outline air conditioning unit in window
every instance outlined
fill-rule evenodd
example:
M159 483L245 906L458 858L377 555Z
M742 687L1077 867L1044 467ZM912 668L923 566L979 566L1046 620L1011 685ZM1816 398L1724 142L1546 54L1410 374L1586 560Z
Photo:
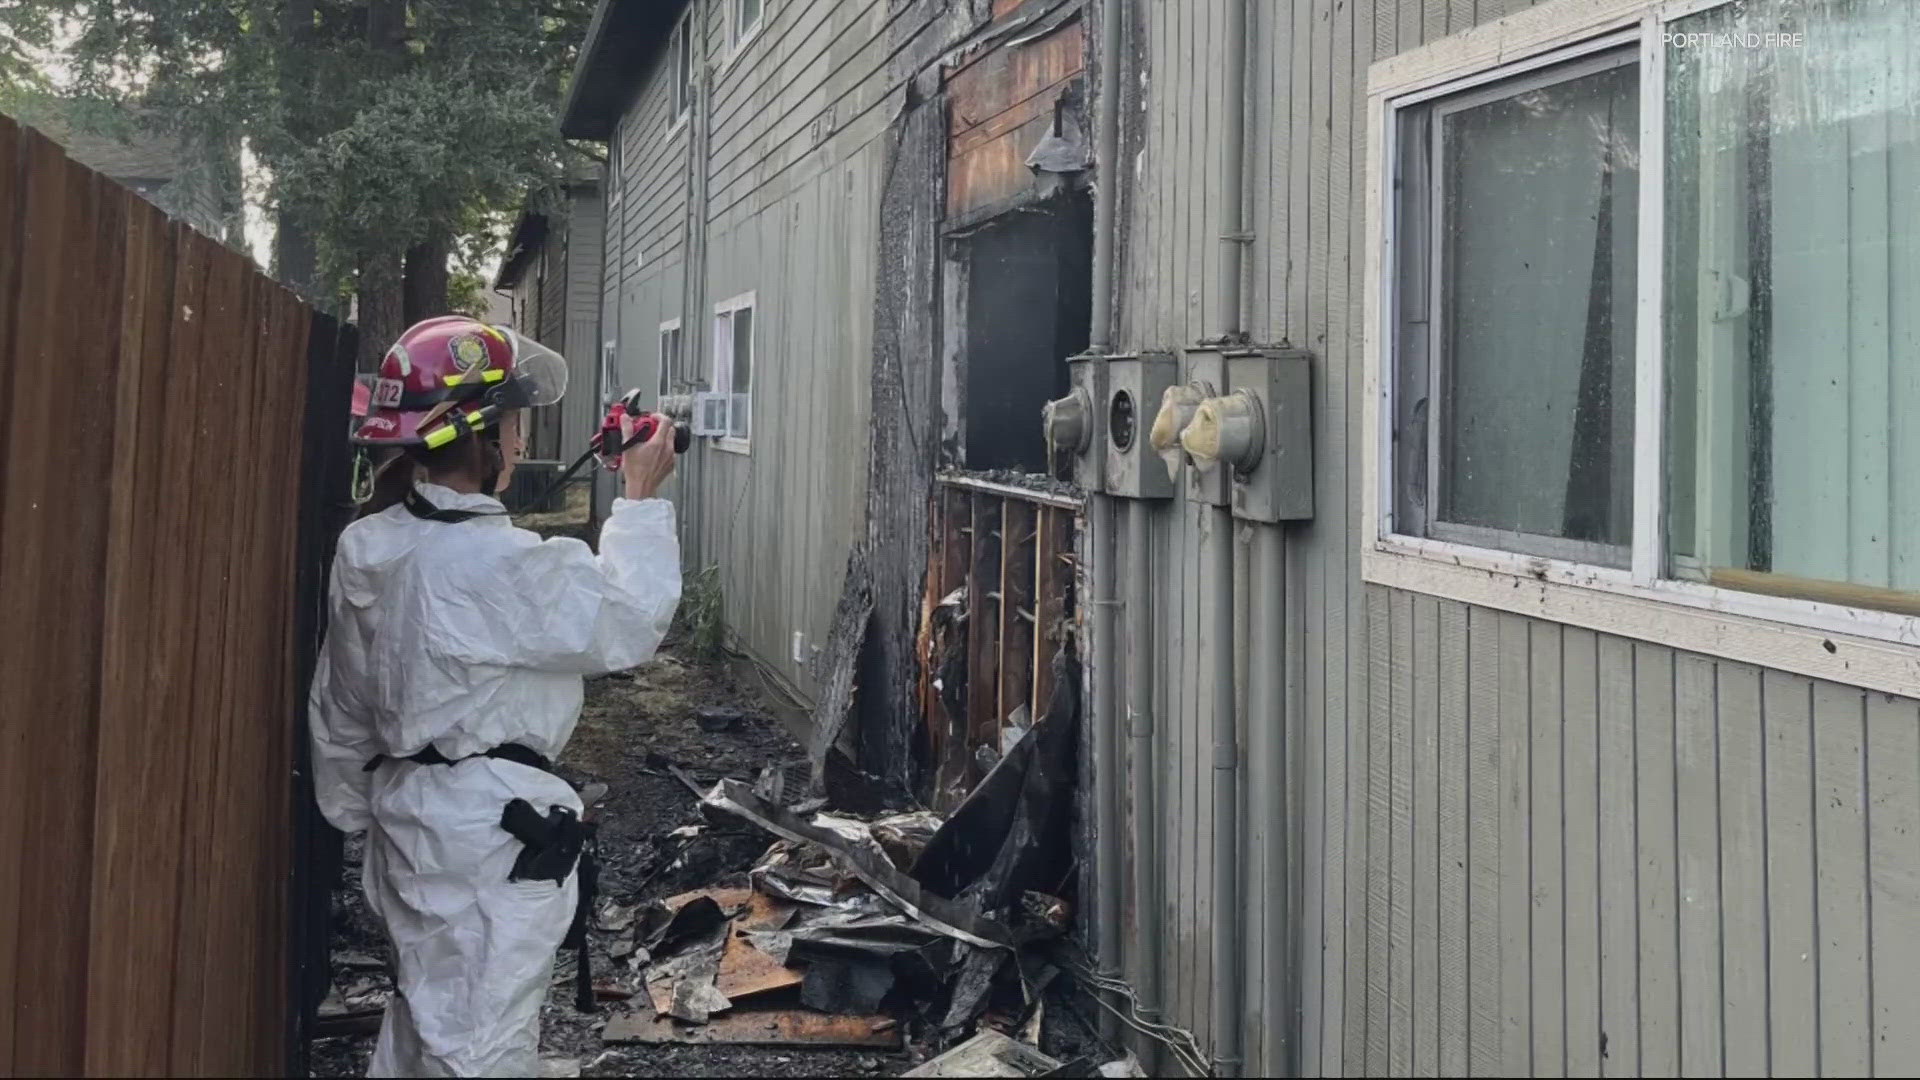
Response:
M693 407L692 426L694 435L717 437L727 435L729 394L721 392L700 392L693 395Z

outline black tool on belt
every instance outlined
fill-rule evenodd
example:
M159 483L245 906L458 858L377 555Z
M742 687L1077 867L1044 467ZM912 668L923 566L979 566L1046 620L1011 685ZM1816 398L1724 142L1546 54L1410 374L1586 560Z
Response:
M522 843L523 848L509 874L509 881L551 881L561 886L578 864L579 886L576 907L561 947L576 950L576 1008L583 1012L596 1012L586 927L597 896L598 864L595 836L598 824L583 820L566 806L552 806L544 817L526 799L514 798L505 805L500 822L502 828ZM548 758L524 746L510 742L473 756L511 761L556 775ZM430 744L420 752L401 759L427 765L453 765L468 758L450 759ZM371 772L389 757L377 754L364 768Z

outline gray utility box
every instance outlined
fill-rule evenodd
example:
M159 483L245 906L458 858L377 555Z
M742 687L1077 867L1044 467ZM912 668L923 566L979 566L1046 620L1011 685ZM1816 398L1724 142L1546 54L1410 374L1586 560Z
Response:
M1247 392L1264 406L1263 451L1251 469L1216 471L1232 473L1231 504L1235 516L1249 521L1270 522L1310 520L1314 513L1314 475L1312 415L1312 378L1310 353L1300 350L1260 350L1227 355L1227 392Z
M1185 382L1197 390L1203 399L1212 399L1228 393L1226 360L1220 351L1213 349L1192 349L1186 353ZM1210 469L1202 469L1191 459L1187 459L1183 470L1187 496L1190 500L1214 506L1229 506L1231 501L1231 468L1224 464Z
M1075 399L1070 410L1061 414L1062 419L1071 418L1068 422L1059 424L1053 436L1058 442L1051 450L1056 465L1062 458L1071 458L1072 478L1079 487L1090 493L1106 492L1105 483L1108 367L1110 357L1084 354L1069 358L1070 399Z
M1107 387L1098 425L1106 451L1105 491L1115 496L1144 499L1172 498L1175 488L1161 459L1151 446L1150 433L1164 393L1177 378L1177 362L1167 354L1147 354L1137 357L1113 357L1106 361Z

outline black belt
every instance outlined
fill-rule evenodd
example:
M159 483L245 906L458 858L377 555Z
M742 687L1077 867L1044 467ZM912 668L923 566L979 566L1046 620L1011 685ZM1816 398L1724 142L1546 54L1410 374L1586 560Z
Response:
M377 754L364 766L363 771L372 772L387 760L403 760L428 765L451 765L476 757L483 757L510 761L550 773L555 772L549 759L521 744L509 743L494 747L475 755L458 759L448 758L430 743L422 750L415 754L395 759L385 754Z

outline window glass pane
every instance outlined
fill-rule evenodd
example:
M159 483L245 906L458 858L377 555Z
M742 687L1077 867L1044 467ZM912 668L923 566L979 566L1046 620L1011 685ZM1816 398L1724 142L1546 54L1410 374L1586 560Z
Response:
M1896 609L1920 586L1920 314L1920 7L1907 0L1752 0L1674 22L1668 50L1664 338L1668 380L1667 526L1674 573L1730 586Z
M735 393L730 396L729 426L728 432L731 437L746 439L750 437L750 412L751 394Z
M732 340L732 313L722 313L714 319L713 363L710 379L710 390L717 393L724 392L729 388L731 376L733 347Z
M761 0L738 0L739 10L738 28L742 36L751 31L757 23L760 17L762 5Z
M1618 56L1583 62L1584 74L1537 76L1435 105L1433 171L1440 192L1433 230L1438 379L1412 390L1417 402L1438 391L1436 522L1470 527L1482 542L1622 564L1631 538L1638 145L1638 68ZM1582 543L1573 546L1533 545L1512 534Z
M753 310L749 308L736 311L733 316L732 367L730 388L735 392L744 393L752 389Z
M674 46L676 74L675 93L675 112L685 111L690 101L691 71L691 37L688 23L684 20L677 29Z
M678 327L661 330L660 350L659 394L663 396L671 392L671 388L678 373L680 352L680 331Z

